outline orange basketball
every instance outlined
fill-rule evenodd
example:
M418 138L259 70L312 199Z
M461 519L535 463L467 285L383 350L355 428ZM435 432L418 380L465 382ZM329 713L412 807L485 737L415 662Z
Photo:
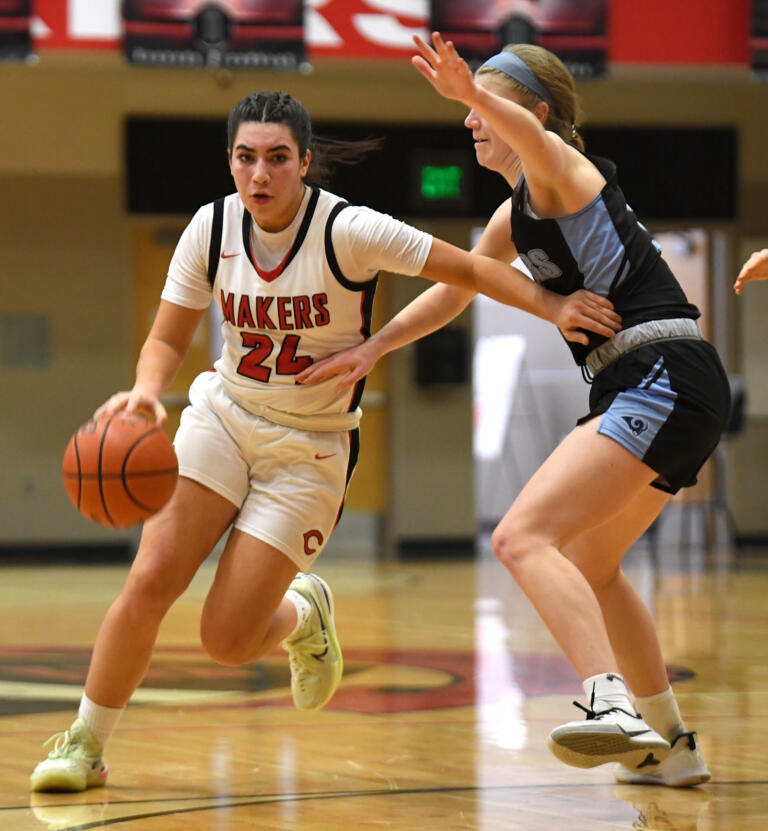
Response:
M118 412L106 418L92 419L83 424L69 441L63 457L62 472L65 486L71 501L84 516L107 527L122 528L138 524L160 510L171 497L178 479L178 464L172 444L161 427L141 415Z

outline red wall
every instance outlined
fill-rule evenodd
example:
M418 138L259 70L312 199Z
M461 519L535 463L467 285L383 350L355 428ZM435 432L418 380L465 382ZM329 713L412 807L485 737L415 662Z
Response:
M610 43L609 60L613 62L640 63L741 64L749 63L750 0L608 0Z

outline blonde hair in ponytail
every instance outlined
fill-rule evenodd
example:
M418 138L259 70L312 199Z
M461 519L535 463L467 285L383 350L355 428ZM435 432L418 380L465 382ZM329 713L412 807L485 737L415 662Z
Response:
M551 95L555 107L550 106L545 128L557 134L565 141L584 151L584 142L578 131L583 116L580 106L573 76L558 57L548 50L534 44L515 44L505 46L503 51L513 53L524 62ZM510 89L515 91L522 96L521 104L530 110L542 100L531 90L497 69L483 66L477 72L477 76L492 73L509 84Z

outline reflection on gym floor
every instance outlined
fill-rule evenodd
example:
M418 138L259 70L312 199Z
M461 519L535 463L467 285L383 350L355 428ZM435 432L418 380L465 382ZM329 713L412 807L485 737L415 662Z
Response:
M693 790L614 785L610 766L581 770L563 766L548 752L546 738L552 726L576 716L570 701L582 698L579 680L526 600L481 539L476 560L436 560L396 564L332 556L317 569L333 586L337 603L337 622L345 653L345 677L337 694L323 712L297 712L291 705L287 659L282 651L249 668L223 668L208 661L197 641L199 612L213 569L206 565L164 623L151 671L108 746L108 787L79 794L28 794L28 774L44 753L40 743L69 724L77 704L95 630L124 577L126 566L3 566L0 584L0 710L4 748L0 771L0 825L9 831L101 828L225 831L248 828L293 829L389 828L402 830L501 829L592 831L603 828L746 831L768 827L768 716L764 713L768 686L768 614L764 602L768 581L763 559L738 552L707 553L696 547L639 545L629 557L626 570L655 615L682 714L698 735L714 781Z

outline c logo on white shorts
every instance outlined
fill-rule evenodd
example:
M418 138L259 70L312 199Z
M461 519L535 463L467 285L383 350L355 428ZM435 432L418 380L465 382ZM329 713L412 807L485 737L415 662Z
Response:
M323 543L323 536L320 531L314 529L303 534L304 544L304 553L308 556L314 554ZM314 540L318 544L313 548L309 546Z

